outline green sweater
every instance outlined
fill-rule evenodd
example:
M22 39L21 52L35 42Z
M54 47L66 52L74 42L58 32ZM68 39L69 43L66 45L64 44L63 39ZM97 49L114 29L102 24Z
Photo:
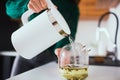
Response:
M76 4L71 0L52 0L52 2L56 5L58 9L65 19L68 24L71 31L71 35L73 38L74 40L75 38L75 36L77 28L78 21L79 15L79 10ZM27 9L27 5L29 1L30 0L7 0L6 7L6 12L8 15L9 16L12 18L16 18L16 19L21 17L21 16L28 8ZM63 39L58 42L53 46L49 49L53 51L54 51L54 49L63 47L65 45L69 43L69 41L67 37ZM34 17L39 14L34 14L30 17L34 16Z

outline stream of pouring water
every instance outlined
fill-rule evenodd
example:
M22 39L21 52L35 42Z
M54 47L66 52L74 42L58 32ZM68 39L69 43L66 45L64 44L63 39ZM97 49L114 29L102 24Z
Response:
M72 44L74 42L72 36L70 35L68 36L70 44Z

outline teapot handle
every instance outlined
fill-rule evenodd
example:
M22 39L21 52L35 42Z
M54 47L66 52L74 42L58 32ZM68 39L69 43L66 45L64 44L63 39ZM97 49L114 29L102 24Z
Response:
M28 19L28 18L35 12L29 9L24 13L23 14L21 17L21 20L23 24L23 25L29 22ZM51 0L46 0L47 6L48 4L48 9L56 8L54 6L54 5Z

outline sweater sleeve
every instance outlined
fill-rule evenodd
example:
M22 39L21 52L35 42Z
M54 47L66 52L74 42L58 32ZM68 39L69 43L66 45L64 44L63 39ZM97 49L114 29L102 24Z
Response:
M6 14L12 18L16 18L14 19L20 18L23 13L27 10L27 4L29 0L7 0L6 5Z

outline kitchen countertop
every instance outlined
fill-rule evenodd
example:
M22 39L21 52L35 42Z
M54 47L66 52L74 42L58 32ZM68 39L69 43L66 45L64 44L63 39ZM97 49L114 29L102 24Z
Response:
M58 72L58 67L57 63L53 62L47 64L36 68L23 73L16 76L12 77L6 80L63 80L65 79L61 78ZM96 66L90 65L88 69L88 78L87 76L86 80L120 80L120 67L106 66Z

